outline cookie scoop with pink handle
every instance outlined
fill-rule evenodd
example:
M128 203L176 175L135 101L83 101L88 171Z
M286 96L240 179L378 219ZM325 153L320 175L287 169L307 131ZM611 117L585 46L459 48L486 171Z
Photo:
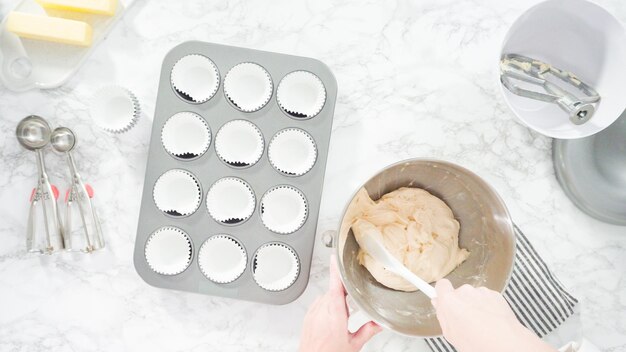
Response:
M56 201L58 196L58 190L50 184L45 165L43 150L50 142L51 130L46 120L39 116L31 115L20 121L16 129L16 134L18 141L25 149L36 152L38 175L38 181L37 185L31 194L29 216L27 228L27 248L28 252L50 253L63 248L63 230L61 224ZM42 213L43 217L39 218L36 213ZM43 226L44 232L40 231Z
M89 253L104 247L104 241L99 221L94 207L92 203L93 193L93 189L88 185L84 184L81 177L78 172L71 152L74 148L76 144L76 136L69 128L63 127L59 127L52 132L51 139L51 144L57 152L66 154L72 180L68 194L65 199L66 203L65 226L65 246L67 250L79 250ZM74 205L78 205L79 223L83 230L79 235L78 239L84 236L84 243L81 245L74 243L72 218L73 214L72 209Z

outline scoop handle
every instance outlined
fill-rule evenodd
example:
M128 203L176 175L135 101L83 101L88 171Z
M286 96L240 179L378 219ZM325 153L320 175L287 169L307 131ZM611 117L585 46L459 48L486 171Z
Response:
M63 239L63 231L57 207L58 189L50 184L45 168L43 149L36 149L36 155L39 175L38 192L40 193L43 212L45 235L46 233L45 242L46 246L44 250L46 253L50 253L58 249L63 249L63 240L57 243L56 238Z

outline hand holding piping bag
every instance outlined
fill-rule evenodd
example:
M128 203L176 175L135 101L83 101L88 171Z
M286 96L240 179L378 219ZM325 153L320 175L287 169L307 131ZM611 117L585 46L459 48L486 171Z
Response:
M355 334L348 331L348 309L346 303L346 293L338 271L336 257L332 256L330 260L330 273L329 290L323 295L317 298L308 310L304 322L301 337L299 352L317 352L321 351L338 352L355 352L360 350L365 343L382 330L376 323L372 322L365 323Z

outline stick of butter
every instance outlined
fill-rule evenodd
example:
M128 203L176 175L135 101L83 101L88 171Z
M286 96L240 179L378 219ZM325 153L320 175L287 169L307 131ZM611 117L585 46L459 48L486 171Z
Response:
M51 9L64 10L76 12L89 13L102 15L113 16L115 13L118 0L35 0L38 4L45 8Z
M11 12L8 16L5 29L21 37L37 40L47 41L82 46L90 46L92 42L92 27L88 24L84 22L53 17L17 12Z

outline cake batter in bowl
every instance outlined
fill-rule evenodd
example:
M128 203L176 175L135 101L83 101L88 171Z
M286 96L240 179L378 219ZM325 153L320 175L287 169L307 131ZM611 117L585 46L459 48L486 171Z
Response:
M460 225L459 245L470 252L469 257L447 276L455 287L463 285L482 286L501 292L505 289L513 268L515 245L513 223L503 201L487 183L469 170L445 161L422 159L411 159L388 166L366 182L363 186L373 200L377 200L385 194L403 187L421 188L444 201L450 208ZM343 220L335 243L342 279L355 309L359 310L381 326L404 335L420 337L431 337L441 335L441 331L434 309L427 296L418 291L412 292L397 291L381 285L358 260L359 246L352 231L345 227L351 225ZM355 198L354 196L342 216L342 221Z

